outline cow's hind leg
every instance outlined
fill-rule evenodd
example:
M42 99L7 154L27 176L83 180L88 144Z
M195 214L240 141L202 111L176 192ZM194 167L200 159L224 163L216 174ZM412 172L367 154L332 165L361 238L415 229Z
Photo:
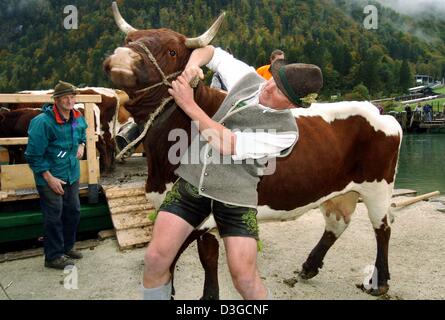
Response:
M179 250L177 254L170 267L171 278L172 282L172 300L174 300L175 291L174 282L174 274L177 262L182 254L189 246L193 241L200 239L200 238L205 232L206 231L198 230L194 230L187 238L182 245Z
M218 268L219 246L218 240L212 235L203 230L194 230L182 245L170 267L170 271L172 276L172 283L174 282L174 273L177 262L182 253L186 250L191 243L196 240L197 242L199 257L202 265L205 271L205 278L202 300L219 300L219 286L217 274ZM172 300L175 294L175 287L172 285Z
M321 239L311 252L302 266L302 270L299 274L300 278L305 279L310 279L314 277L319 273L319 269L323 267L323 260L327 252L348 226L352 215L355 210L359 195L355 192L350 192L343 195L338 196L323 203L320 207L326 222L325 230Z
M205 271L205 278L203 294L200 300L219 300L218 268L219 248L219 243L215 236L209 233L207 233L197 239L199 257L202 265Z
M368 210L368 214L374 229L377 243L377 254L375 264L375 269L374 274L378 276L376 280L374 275L370 280L369 286L363 286L363 290L372 295L377 296L385 294L389 289L388 281L390 277L388 262L388 251L391 232L390 223L390 204L392 189L392 187L385 184L381 184L376 188L372 194L363 196L363 200Z

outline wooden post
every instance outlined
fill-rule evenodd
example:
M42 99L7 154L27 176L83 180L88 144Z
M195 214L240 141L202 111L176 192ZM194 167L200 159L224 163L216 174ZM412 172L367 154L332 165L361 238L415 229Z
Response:
M88 167L88 188L89 192L88 196L89 200L89 203L98 203L98 184L97 173L99 169L97 163L96 158L95 131L94 116L93 111L94 105L91 103L85 103L85 118L88 125L86 132L87 139L86 144L87 159Z
M401 207L409 205L417 202L440 194L440 192L439 191L435 191L430 193L429 193L414 197L411 199L404 200L396 203L392 203L391 206L392 207Z

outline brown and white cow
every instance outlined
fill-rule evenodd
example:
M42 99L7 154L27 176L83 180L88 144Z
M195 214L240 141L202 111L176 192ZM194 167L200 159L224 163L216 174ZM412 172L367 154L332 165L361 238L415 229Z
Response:
M99 153L100 169L102 173L108 173L112 171L115 165L115 156L116 150L114 138L122 126L134 120L124 107L124 103L128 101L128 95L122 90L98 87L87 87L85 88L78 88L79 94L94 95L98 94L102 96L102 103L94 104L95 126L95 131L98 136L96 147ZM13 110L35 108L39 108L43 105L39 103L23 103L19 104L10 104L9 107ZM28 94L42 94L51 95L54 90L40 90L38 91L22 91L19 93ZM83 113L84 108L84 103L78 103L74 107ZM118 118L116 119L115 114L118 106ZM29 126L28 122L22 129ZM26 131L24 136L27 136ZM15 137L10 135L9 137Z
M258 221L279 221L297 218L312 208L320 207L326 221L325 232L304 263L300 276L305 279L314 277L322 266L324 257L329 249L349 225L359 197L363 199L377 239L377 255L375 265L379 279L366 291L374 296L386 293L389 288L388 248L390 235L390 200L392 195L402 135L401 127L393 117L379 115L378 110L369 102L341 102L330 104L313 104L310 108L293 110L299 128L300 138L289 157L277 159L275 173L262 178L258 186L259 202ZM125 44L104 61L104 69L114 84L124 89L131 97L126 106L137 122L144 122L160 103L162 99L168 98L168 86L165 82L151 90L140 91L162 81L161 72L147 55L151 52L164 75L170 75L183 70L193 49L208 44L216 32L213 27L200 38L190 39L169 29L138 30L129 25L121 16L114 2L113 10L117 24L126 35ZM148 167L146 190L150 197L158 206L175 179L174 171L176 167L168 161L168 151L175 141L169 141L168 135L172 129L181 128L190 132L190 119L171 102L163 111L147 134L144 142ZM215 229L215 220L211 216L187 240L177 258L192 241L197 240L200 259L205 269L204 299L219 298L217 273L218 255L218 242L208 231ZM207 87L200 83L195 90L195 100L210 117L215 113L225 96L220 92Z
M25 108L14 110L10 110L6 108L0 108L0 137L26 137L29 135L27 133L30 122L34 117L41 113L41 109L37 108ZM18 164L25 163L24 153L26 146L24 145L11 145L6 147L8 151L9 157L9 164Z

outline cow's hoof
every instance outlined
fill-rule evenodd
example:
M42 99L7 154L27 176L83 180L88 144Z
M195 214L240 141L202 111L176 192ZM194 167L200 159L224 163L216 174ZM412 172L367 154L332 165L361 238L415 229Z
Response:
M300 279L306 280L310 279L314 277L319 273L318 269L316 270L306 270L303 268L299 273L298 275Z
M387 284L383 285L379 285L378 288L370 288L368 289L362 284L356 286L364 292L373 296L381 296L387 293L389 289L389 285Z
M215 296L209 295L211 296L203 296L198 300L219 300L219 296Z

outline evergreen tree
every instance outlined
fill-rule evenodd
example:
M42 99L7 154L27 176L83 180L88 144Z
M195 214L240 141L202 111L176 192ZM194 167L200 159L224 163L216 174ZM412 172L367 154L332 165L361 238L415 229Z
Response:
M399 81L399 85L402 91L402 92L406 92L412 85L413 81L413 76L412 74L407 60L403 60L403 61L401 65L399 75L400 73Z

